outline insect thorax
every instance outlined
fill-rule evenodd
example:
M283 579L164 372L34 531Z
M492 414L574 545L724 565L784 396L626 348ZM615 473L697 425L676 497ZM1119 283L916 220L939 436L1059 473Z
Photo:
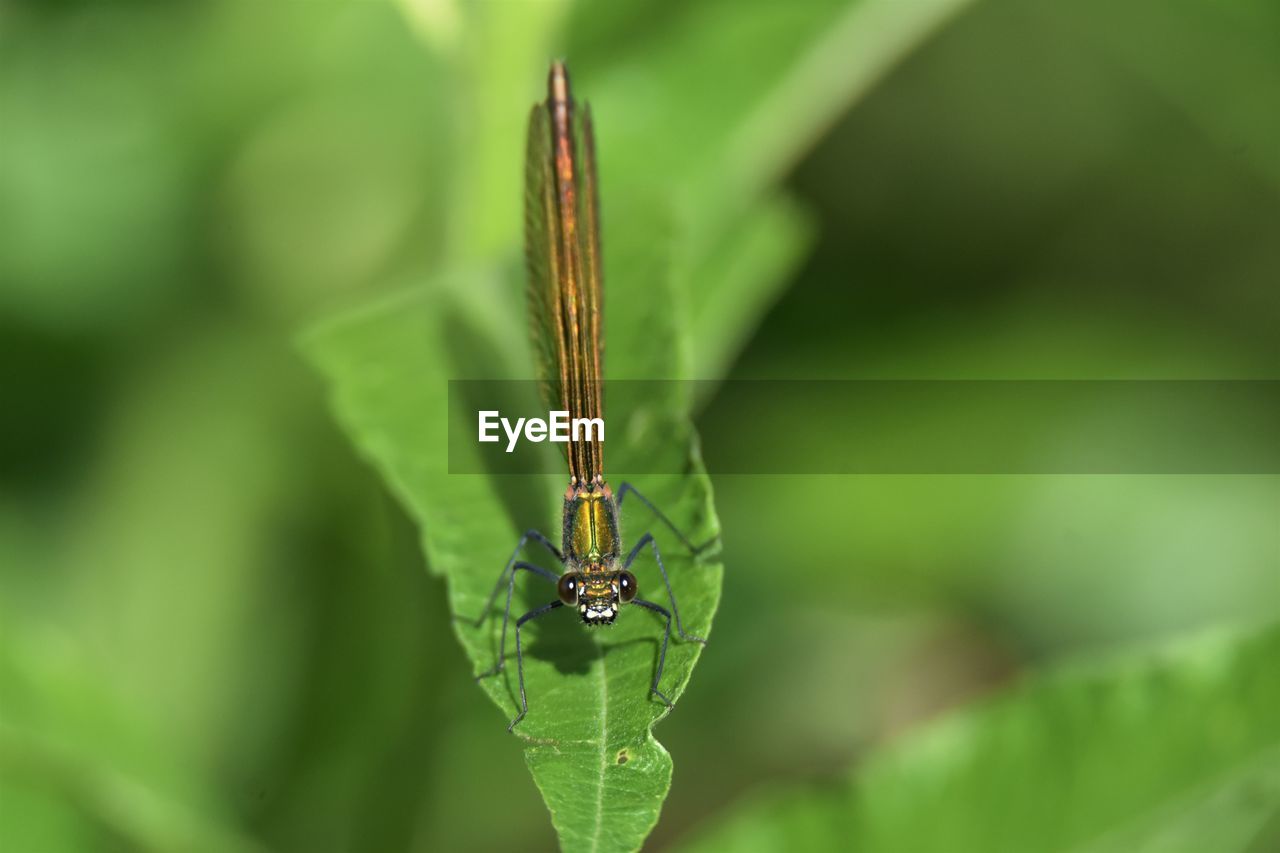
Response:
M568 569L594 573L615 570L620 548L616 505L610 488L602 480L588 485L571 485L565 493L563 519L563 551Z

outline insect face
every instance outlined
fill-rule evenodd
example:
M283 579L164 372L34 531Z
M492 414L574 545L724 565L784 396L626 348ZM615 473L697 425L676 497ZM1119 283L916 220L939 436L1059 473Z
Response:
M616 618L621 604L628 602L635 598L636 580L630 572L609 571L602 566L595 566L576 576L578 593L575 604L584 623L592 626L612 624Z

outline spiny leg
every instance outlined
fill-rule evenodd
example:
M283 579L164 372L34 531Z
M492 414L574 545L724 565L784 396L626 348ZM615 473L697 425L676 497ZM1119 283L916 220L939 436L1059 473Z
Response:
M517 572L522 570L535 573L554 584L558 582L558 576L542 567L521 561L515 563L512 569L509 581L499 648L494 666L476 676L477 681L499 673L505 668L505 638L509 621L509 615Z
M657 667L650 691L655 694L665 703L668 708L672 708L673 704L669 698L659 690L660 680L664 669L666 653L671 631L672 614L658 604L637 598L632 600L631 604L640 606L663 616L665 620L665 629Z
M510 731L523 719L527 712L528 706L524 684L522 650L520 635L521 628L526 622L562 606L562 602L557 599L524 614L517 622L515 634L516 642L519 693L521 702L521 711L509 724L508 731Z
M626 494L633 493L684 545L692 555L696 556L709 547L719 541L719 534L701 545L695 546L683 532L678 529L672 521L629 482L623 482L620 486L615 502L620 510Z
M491 612L493 603L508 573L514 578L514 567L521 550L530 539L542 543L562 564L564 560L562 553L538 530L530 529L523 534L502 571L480 614L474 618L456 615L452 619L469 623L478 628ZM546 572L546 570L535 567L530 567L539 571Z
M646 533L636 544L632 549L625 562L624 568L629 570L637 555L646 544L651 546L652 552L663 578L675 616L676 625L679 635L682 640L697 642L706 645L706 639L686 633L683 628L676 599L661 557L657 543L651 533Z

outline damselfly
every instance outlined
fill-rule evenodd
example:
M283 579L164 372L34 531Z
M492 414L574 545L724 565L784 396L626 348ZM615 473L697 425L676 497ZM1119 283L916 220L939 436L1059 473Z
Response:
M555 62L549 71L547 99L532 108L527 145L525 212L528 294L538 365L544 396L552 409L568 411L570 418L603 418L603 350L601 264L597 185L591 115L585 103L580 111L572 96L564 63ZM679 610L656 540L647 532L624 556L617 518L626 495L633 494L693 553L700 551L649 501L625 481L615 496L604 477L602 442L572 439L566 446L570 480L563 498L562 542L559 549L537 529L522 535L479 616L471 622L479 627L491 612L495 599L505 584L507 593L497 661L481 678L501 672L505 664L505 643L516 576L522 571L555 584L556 598L521 615L515 623L515 643L521 709L507 728L512 729L528 712L520 631L528 622L562 607L575 609L586 626L612 625L623 605L636 605L662 616L666 625L650 692L670 707L670 699L659 689L673 622L682 641L706 642L684 631ZM648 545L664 582L672 610L638 597L637 579L629 569ZM563 565L560 575L518 558L530 540L544 546Z

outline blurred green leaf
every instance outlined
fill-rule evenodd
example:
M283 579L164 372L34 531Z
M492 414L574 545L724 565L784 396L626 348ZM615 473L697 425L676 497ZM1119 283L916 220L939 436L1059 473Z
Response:
M171 32L169 15L85 13L91 24L78 29L51 26L6 4L0 33L0 114L4 115L5 137L0 152L0 310L16 313L43 327L63 330L115 323L135 317L163 295L184 251L183 215L191 187L189 154L171 143L174 95L172 75L152 75L137 56L144 43L156 64L172 65L185 44Z
M721 377L727 372L735 355L748 339L754 327L813 242L813 224L796 202L784 194L749 209L698 261L689 278L698 285L689 289L689 306L697 333L693 336L692 375L698 379Z
M475 428L473 419L449 423L447 379L529 375L529 357L524 354L524 325L507 306L519 305L519 286L508 277L461 274L320 327L306 338L306 350L332 384L335 409L349 435L378 468L423 527L423 547L432 570L447 577L452 611L467 618L478 615L523 529L556 530L564 478L449 475L447 430ZM588 633L571 612L532 623L523 635L529 714L515 732L525 743L526 759L566 848L636 849L653 826L670 783L671 759L650 730L668 711L649 691L661 636L661 620L637 608L609 630ZM688 336L678 329L666 230L642 215L621 231L638 237L613 243L608 258L608 374L611 379L679 376ZM684 477L646 477L638 486L697 542L716 533L708 480L703 472L688 421L688 404L674 384L664 398L651 400L612 427L610 479L619 484L632 461L659 459L671 470L688 470ZM706 637L719 597L721 569L678 552L659 528L658 535L688 631ZM458 634L478 673L493 666L502 623L497 608L483 626L460 625ZM688 681L702 647L672 639L661 687L675 701ZM506 674L480 682L507 718L519 710L512 638L508 637ZM520 578L516 615L555 598L554 590L539 580ZM633 542L653 521L642 508L627 506L624 518ZM661 590L658 575L647 562L638 570L641 586ZM546 565L550 558L530 546L524 558Z
M0 600L5 631L0 638L0 753L0 823L4 849L117 849L255 851L261 846L238 830L229 809L213 794L195 766L182 760L173 742L161 746L155 731L144 725L102 680L82 645L57 627L38 626Z
M1255 174L1280 189L1280 113L1259 106L1280 84L1280 7L1265 0L1252 0L1152 2L1148 0L1118 8L1110 4L1080 4L1067 13L1066 8L1047 5L1043 9L1065 33L1089 38L1097 50L1190 120L1232 160L1248 165ZM1130 35L1140 27L1148 36L1138 40Z
M649 185L657 175L700 215L694 221L699 229L714 226L773 185L855 99L866 92L891 66L966 4L966 0L920 0L908 4L887 0L824 0L794 4L717 1L673 6L655 22L644 25L621 47L595 58L591 45L571 38L570 51L586 53L589 94L595 104L605 185ZM585 4L575 11L584 18L595 13Z
M669 193L689 234L686 263L690 269L691 314L696 332L692 374L703 379L720 377L783 286L810 243L811 228L793 202L773 195L773 188L833 122L899 61L969 2L965 0L823 0L795 3L718 1L651 9L649 3L625 23L626 43L601 56L593 49L595 9L578 6L570 26L569 58L584 55L580 76L590 84L580 89L592 102L596 117L603 191L607 195L649 193L656 182ZM608 203L603 214L611 235ZM725 324L733 331L719 337Z
M459 263L482 262L511 249L518 239L521 217L524 141L530 105L544 94L547 64L552 54L551 42L567 5L563 0L546 0L534 3L500 3L430 4L417 0L401 0L408 6L420 8L432 5L438 10L452 9L456 24L436 23L435 31L460 25L457 50L448 54L454 62L455 111L452 117L453 165L448 187L446 248L451 261Z
M1280 679L1273 664L1280 653L1280 628L1242 637L1212 636L1177 645L1160 655L1116 660L1041 677L993 703L941 721L873 756L847 785L831 789L764 796L690 846L697 850L855 849L869 851L976 851L1247 850L1275 831L1266 823L1280 805Z

